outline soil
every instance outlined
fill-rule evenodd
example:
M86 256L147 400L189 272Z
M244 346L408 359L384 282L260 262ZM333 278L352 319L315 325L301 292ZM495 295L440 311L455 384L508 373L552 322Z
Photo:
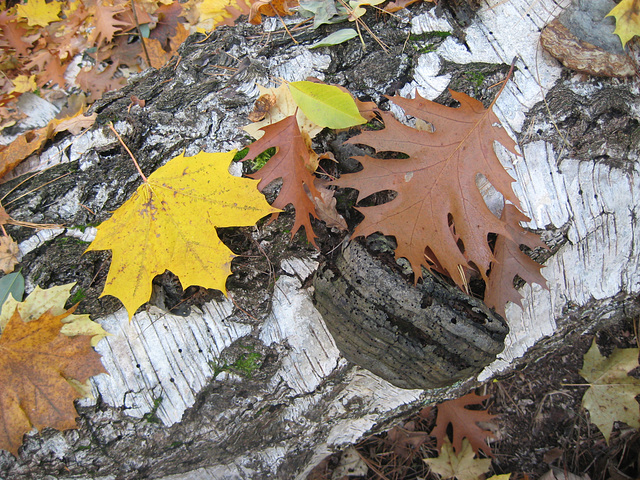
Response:
M476 389L476 393L489 396L486 406L491 413L497 415L493 422L483 426L493 432L493 439L489 442L493 451L492 468L486 477L512 473L511 480L540 478L552 468L557 478L564 474L573 474L594 480L616 480L637 479L640 474L640 432L622 423L616 423L608 445L599 429L589 421L589 414L580 404L587 387L572 385L585 383L578 372L582 366L583 357L593 342L593 335L584 335L571 342L566 342L552 354L542 358L505 377ZM309 475L308 480L333 479L337 478L407 480L411 479L438 480L439 476L432 473L421 459L438 456L434 438L427 435L435 426L435 412L425 409L411 415L387 432L366 439L354 447L369 469L366 476L334 476L344 451L327 458ZM603 355L608 355L616 348L637 348L633 321L628 319L620 323L606 326L596 333L596 341Z

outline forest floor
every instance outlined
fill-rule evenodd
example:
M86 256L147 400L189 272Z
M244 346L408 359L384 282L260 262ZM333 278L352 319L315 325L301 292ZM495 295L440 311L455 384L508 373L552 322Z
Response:
M538 479L552 471L550 479L630 480L640 478L640 432L617 422L608 444L596 426L589 422L589 413L580 405L587 386L573 386L586 383L579 373L584 357L592 342L594 336L582 336L577 343L566 344L560 349L511 374L477 389L476 393L490 396L487 403L489 412L498 416L491 423L482 425L493 432L493 439L490 443L494 456L491 470L486 476L512 473L511 480ZM314 480L339 479L437 480L441 477L431 472L422 459L436 456L435 439L424 434L434 428L435 416L432 408L431 413L419 412L401 422L392 430L366 439L355 446L362 462L368 467L368 475L352 476L335 476L340 460L340 453L328 458L307 478ZM616 348L637 347L633 321L628 320L621 324L605 327L596 334L597 343L603 355L608 355Z

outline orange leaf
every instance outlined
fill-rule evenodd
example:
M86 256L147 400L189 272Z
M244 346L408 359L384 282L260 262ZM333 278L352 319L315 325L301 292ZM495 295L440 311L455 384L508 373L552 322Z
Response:
M253 24L259 24L262 22L261 15L272 17L275 16L287 16L292 15L295 13L289 9L298 6L298 0L256 0L251 6L249 17L249 22Z
M274 207L282 209L291 202L296 210L295 222L291 232L293 237L300 227L304 226L308 241L316 246L315 235L311 226L310 215L317 219L316 209L313 202L307 193L307 188L313 197L321 197L320 193L315 186L314 181L315 177L307 167L310 160L309 148L300 131L295 115L291 115L276 123L263 127L264 136L250 145L246 159L253 159L259 154L272 147L276 147L277 151L260 170L249 176L261 180L257 187L261 191L274 180L282 178L283 185L276 199L273 203ZM274 214L273 219L279 214Z
M466 283L457 266L475 265L484 277L494 257L486 238L490 232L510 236L505 224L489 210L476 184L476 176L482 173L501 194L512 203L519 204L510 184L514 181L503 168L494 151L493 143L497 141L514 153L515 143L499 125L499 120L493 112L484 108L482 103L462 93L451 91L452 97L460 103L460 108L450 108L422 98L417 94L414 100L396 96L389 99L402 108L407 114L430 123L435 131L414 129L399 122L389 112L380 112L386 126L383 130L365 132L351 139L348 143L366 144L381 152L402 152L410 157L405 159L382 159L368 156L356 158L363 164L363 170L342 177L333 183L338 186L359 189L359 200L377 192L391 190L397 192L397 197L386 204L358 208L366 216L353 235L367 235L377 232L397 237L396 257L406 257L410 262L417 281L422 275L421 266L432 268L425 258L425 249L430 249L434 263L441 265L460 287ZM464 253L460 249L458 241L464 243ZM456 235L451 232L451 218Z
M547 248L537 235L522 228L519 222L526 222L531 220L511 204L506 204L503 210L502 218L507 224L513 240L501 235L496 240L494 251L495 257L486 287L484 302L491 307L506 320L505 307L508 301L521 305L521 295L514 287L514 277L517 275L530 284L535 283L546 287L546 281L540 272L542 266L536 262L518 248L522 244L531 248L536 247Z
M55 317L50 311L27 323L22 320L17 308L0 336L0 385L0 447L17 455L24 433L36 428L52 427L60 430L77 428L75 420L77 414L73 401L81 396L68 381L72 379L84 383L91 376L106 372L97 354L90 346L91 336L69 337L60 333L63 319L72 314L73 309Z
M437 414L436 425L430 434L437 438L437 447L439 451L447 438L447 428L451 424L453 431L453 439L452 443L454 450L458 453L462 451L462 438L467 438L475 452L482 450L489 456L493 456L491 449L486 443L486 438L490 436L491 432L483 429L476 424L480 422L487 422L496 417L485 410L471 410L465 407L482 404L490 395L479 396L474 393L470 393L460 398L447 401L437 405Z

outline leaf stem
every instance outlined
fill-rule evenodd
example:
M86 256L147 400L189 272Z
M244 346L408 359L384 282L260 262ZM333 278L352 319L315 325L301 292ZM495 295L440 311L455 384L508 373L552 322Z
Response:
M139 174L143 178L144 183L148 183L147 177L143 173L136 159L130 150L124 142L118 133L115 129L112 122L110 122L109 127L113 132L116 136L119 141L128 153L133 161L134 164Z
M504 89L507 83L511 77L512 76L515 64L519 56L516 55L513 59L508 73L506 78L503 80L502 85L496 96L495 96L488 109L489 110L491 110L500 96Z

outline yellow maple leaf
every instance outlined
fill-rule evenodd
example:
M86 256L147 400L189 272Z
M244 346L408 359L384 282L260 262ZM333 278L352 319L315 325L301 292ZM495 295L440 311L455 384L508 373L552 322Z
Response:
M62 6L62 2L54 1L46 4L46 0L29 0L27 4L17 6L17 16L26 19L29 26L37 26L46 27L52 22L59 20L59 16Z
M439 475L444 479L455 478L459 480L479 480L483 474L491 468L491 459L474 459L474 452L467 438L463 439L461 452L457 455L454 451L448 437L442 447L440 455L436 458L427 458L423 461L428 464L431 470Z
M29 76L25 75L17 75L12 81L14 88L10 93L23 93L31 91L35 91L37 89L36 76L34 75Z
M640 35L640 0L623 0L606 15L608 16L612 16L616 18L616 30L613 32L619 36L623 47L625 46L628 41L636 35Z
M582 405L589 411L591 420L601 430L608 444L614 422L621 421L634 428L640 428L640 411L635 397L640 394L640 380L628 375L629 372L638 366L638 348L619 349L615 348L609 357L602 357L594 340L593 344L584 357L583 367L578 373L590 383L590 387L583 397Z
M138 189L130 199L115 212L111 218L99 226L97 236L86 251L112 249L112 262L102 296L111 295L120 299L131 317L140 306L149 300L152 289L152 278L169 270L177 275L184 286L195 285L220 290L226 294L225 281L231 273L230 264L235 255L218 237L215 227L250 226L266 215L280 211L270 206L257 189L258 180L233 177L227 170L235 154L233 150L226 153L200 153L193 157L178 156L154 172Z

